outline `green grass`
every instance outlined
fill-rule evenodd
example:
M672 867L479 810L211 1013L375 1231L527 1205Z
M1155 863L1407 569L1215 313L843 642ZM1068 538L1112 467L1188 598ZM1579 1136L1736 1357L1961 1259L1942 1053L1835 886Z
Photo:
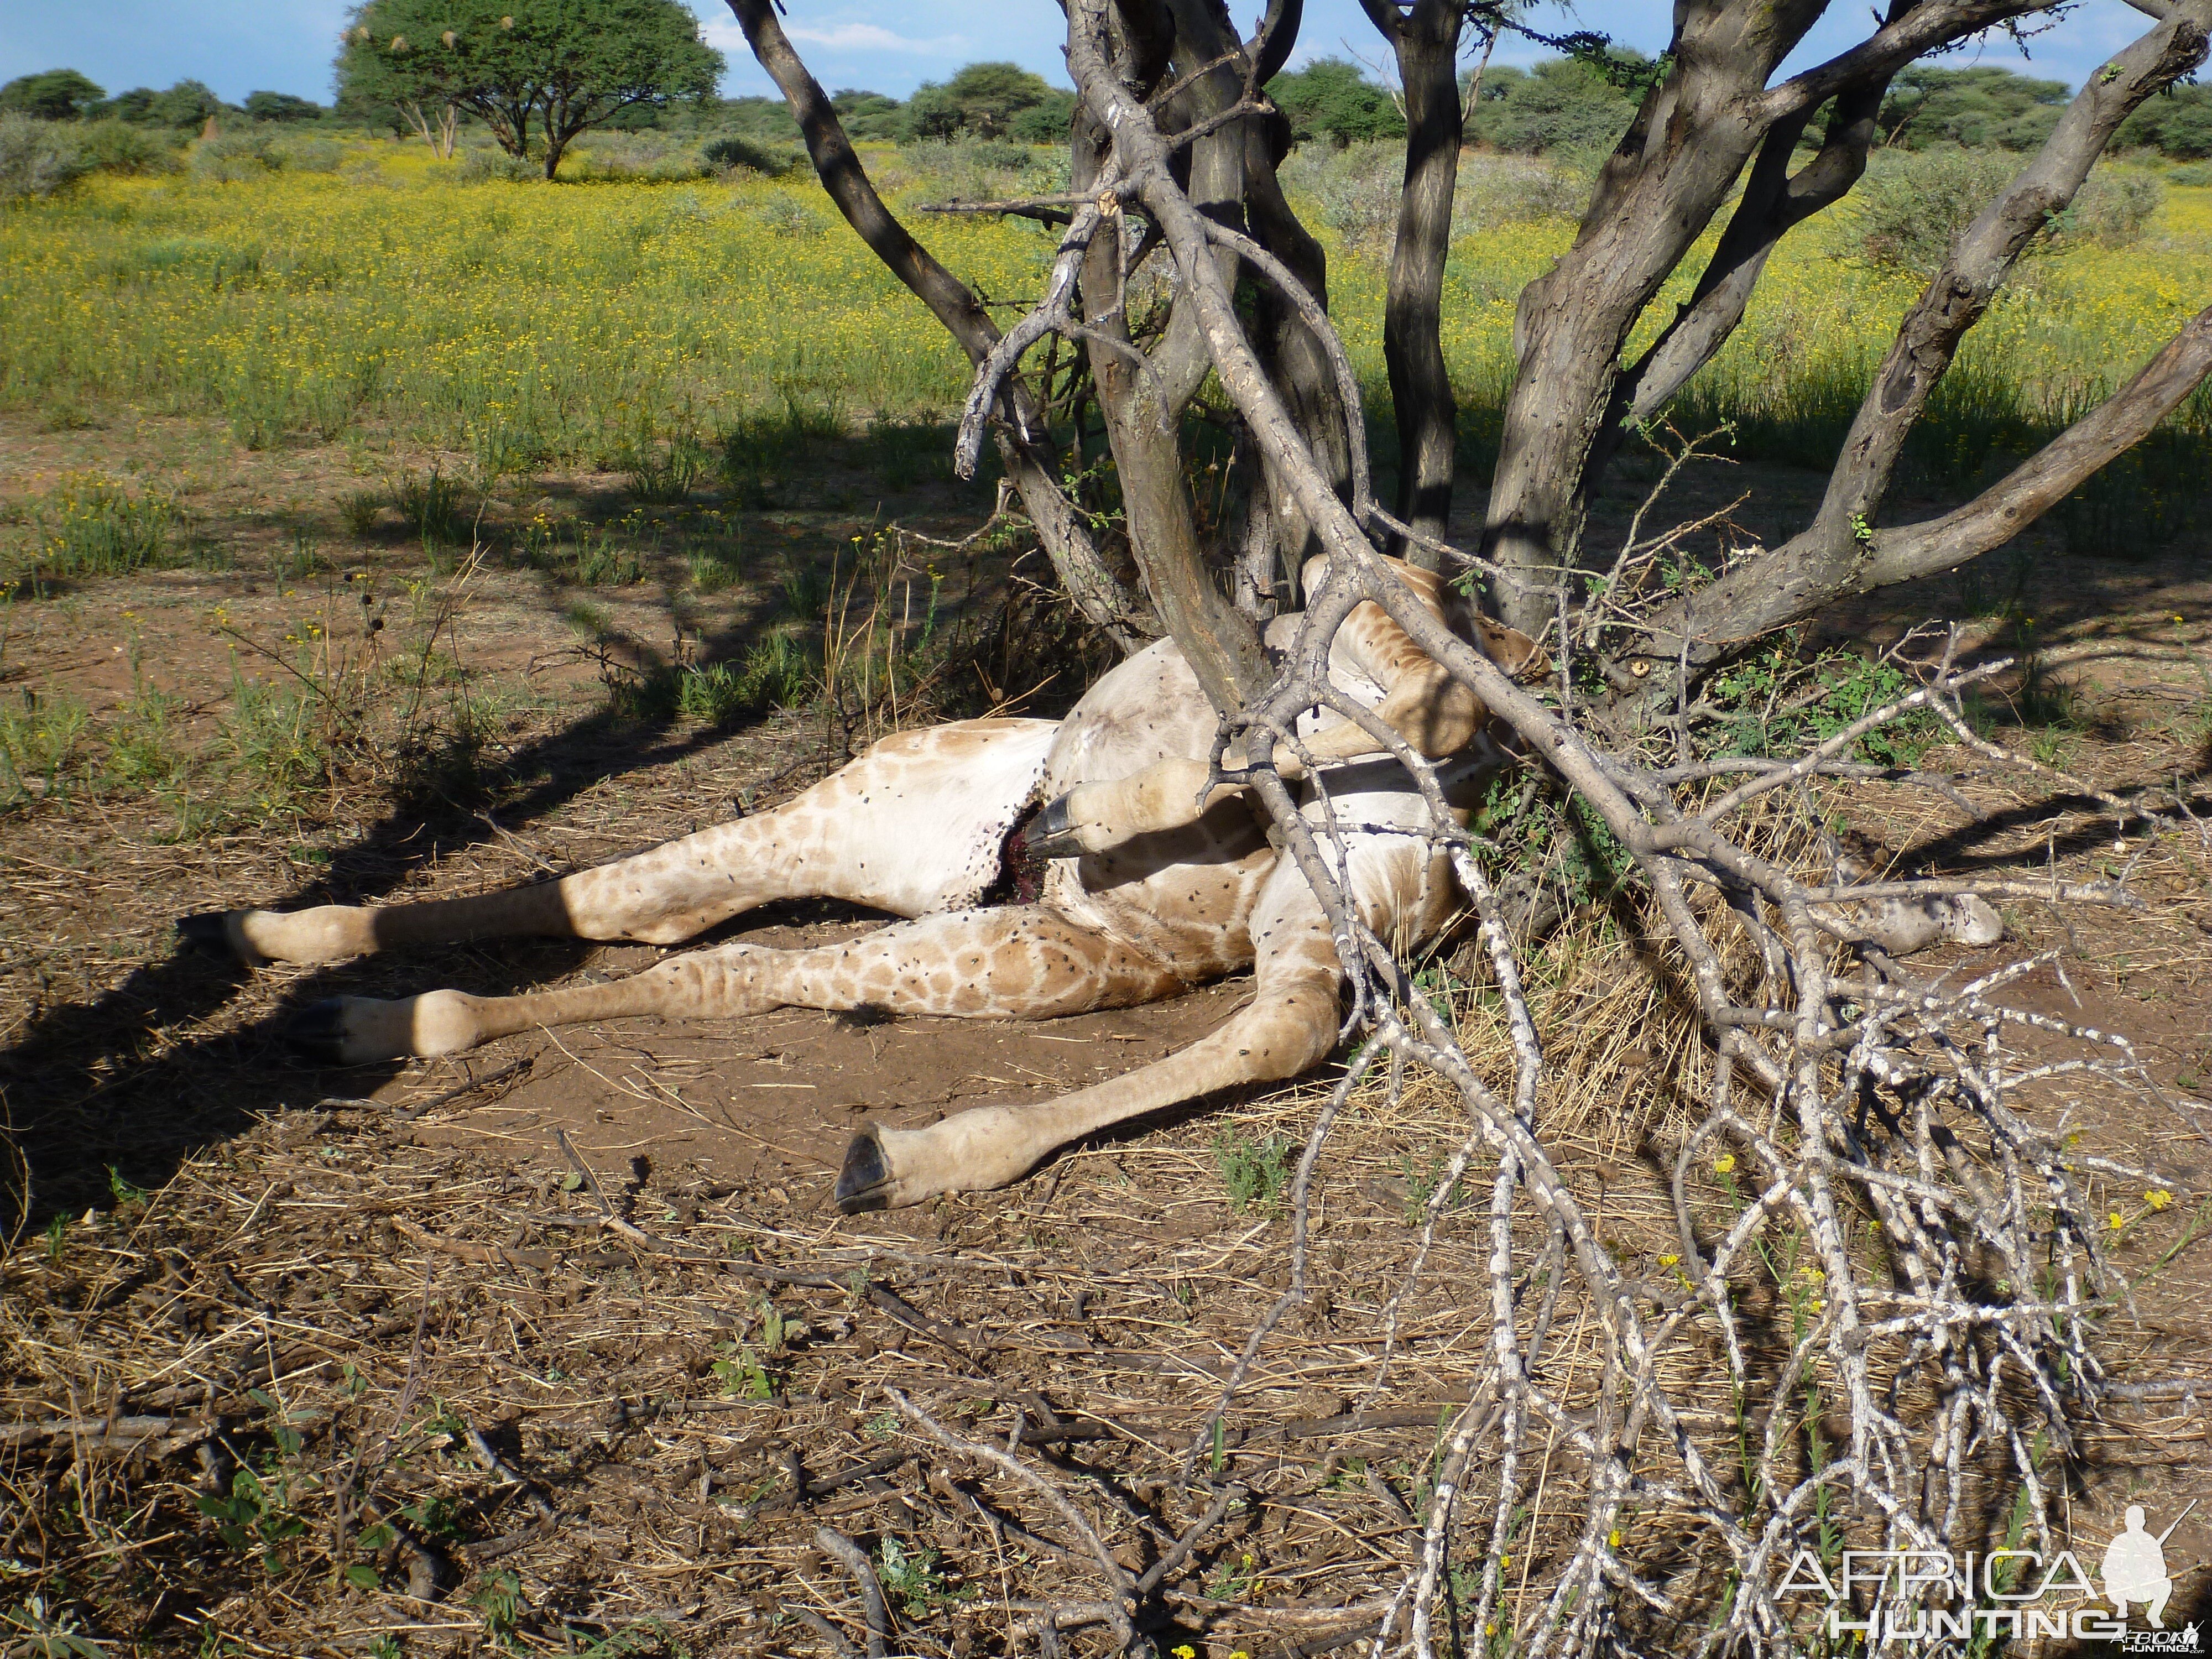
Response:
M821 440L863 435L890 489L945 477L944 417L964 395L969 366L942 331L845 228L805 173L725 185L633 179L554 186L474 182L414 146L363 144L339 172L262 171L246 179L101 177L0 218L0 405L92 412L120 406L223 417L248 446L356 435L470 459L479 479L583 461L623 472L640 501L677 502L705 481L713 451L739 505L758 508L818 480ZM2137 243L2039 256L1969 337L1907 453L1908 483L1949 491L1985 479L2135 370L2194 309L2212 239L2212 190L2168 179L2164 211ZM1796 231L1777 252L1741 329L1672 411L1685 430L1733 422L1741 457L1826 468L1917 282L1867 258L1865 233L1849 203ZM1571 222L1554 217L1492 226L1455 244L1447 276L1443 342L1462 403L1462 446L1478 471L1495 455L1517 295L1571 240ZM2069 545L2106 553L2146 545L2185 524L2212 458L2212 398L2199 394L2154 445L2061 512ZM1032 293L1054 240L1033 224L924 217L915 228L953 271L993 297ZM1380 256L1344 246L1311 202L1304 204L1330 248L1333 307L1360 372L1384 472L1392 450L1382 367ZM925 148L866 154L896 204L943 195L942 169ZM453 542L465 526L447 504L401 501L401 514L425 541ZM1630 344L1647 339L1696 280L1695 256L1655 301Z
M7 562L33 579L120 575L173 562L180 514L173 498L156 490L131 490L117 481L90 473L69 475L28 508L28 532Z

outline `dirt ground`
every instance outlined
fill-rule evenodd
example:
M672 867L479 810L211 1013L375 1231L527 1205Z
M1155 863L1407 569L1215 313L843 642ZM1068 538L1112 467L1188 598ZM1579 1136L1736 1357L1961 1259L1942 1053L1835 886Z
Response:
M437 571L388 524L356 537L333 505L363 483L360 458L336 447L249 455L206 425L157 420L61 433L0 417L0 502L31 503L66 473L136 474L179 493L201 550L193 565L16 594L0 621L0 698L78 698L100 722L154 685L179 697L178 744L219 744L234 673L282 684L284 635L384 629L395 653L427 628L484 709L501 784L483 798L396 797L372 775L180 836L174 799L111 784L20 794L0 808L0 1082L24 1195L0 1287L0 1651L154 1653L836 1653L863 1636L851 1580L817 1528L860 1539L884 1576L901 1650L968 1656L1036 1644L1036 1606L1096 1577L1066 1527L1018 1485L981 1475L898 1412L894 1389L958 1436L1027 1449L1134 1572L1167 1558L1213 1496L1184 1471L1242 1484L1244 1499L1161 1577L1161 1651L1318 1654L1373 1632L1372 1601L1412 1560L1441 1420L1465 1403L1481 1338L1461 1297L1485 1247L1474 1220L1449 1224L1417 1284L1410 1222L1460 1131L1432 1089L1364 1088L1319 1176L1313 1297L1273 1338L1219 1439L1190 1444L1246 1334L1287 1283L1288 1220L1279 1202L1236 1203L1229 1177L1304 1129L1331 1073L1072 1151L1014 1189L879 1217L841 1218L828 1197L839 1157L862 1121L913 1126L977 1103L1033 1102L1171 1053L1220 1024L1249 988L1235 979L1169 1004L1049 1023L854 1021L789 1010L728 1029L630 1020L514 1036L461 1059L324 1071L284 1048L286 1015L323 995L546 985L635 972L660 951L550 941L441 949L313 969L247 970L175 951L173 919L197 909L459 895L593 862L784 797L843 760L847 736L807 709L725 727L617 718L559 585L507 565ZM1863 842L1918 871L2128 873L2144 909L2081 919L2021 903L2002 953L2057 952L2017 989L2023 1007L2126 1036L2179 1106L2165 1115L2087 1087L2038 1097L2100 1156L2154 1171L2170 1203L2093 1174L2135 1294L2106 1313L2106 1363L2124 1380L2197 1380L2084 1423L2061 1510L2086 1560L2140 1501L2160 1526L2200 1499L2166 1543L2182 1607L2212 1610L2212 1366L2205 1341L2212 1192L2212 587L2203 532L2151 560L2066 558L2043 532L1967 571L1832 619L1832 637L1882 646L1923 617L1966 617L1995 650L2027 617L2057 669L2000 739L2112 790L2174 784L2203 826L2121 838L2092 800L1955 748L1931 752L1979 812L1869 785L1828 799ZM1547 1130L1621 1261L1652 1261L1673 1225L1662 1168L1686 1087L1625 944L1561 975L1546 1040L1570 1060ZM886 501L860 476L742 510L749 541L824 557L883 515L945 536L972 527L988 501L924 485ZM690 635L709 661L746 637L766 603L757 582L702 596L662 571L585 596L637 662ZM486 521L619 507L612 480L531 479L492 503ZM719 937L817 942L874 925L841 906L798 903L735 922ZM1539 1491L1514 1566L1528 1607L1577 1501ZM1745 532L1787 522L1814 481L1779 471L1752 477ZM1746 486L1741 470L1687 491L1682 517ZM1556 1362L1571 1376L1597 1337L1579 1318ZM1994 958L1957 951L1922 963L1979 972ZM304 532L320 550L312 572L285 562Z

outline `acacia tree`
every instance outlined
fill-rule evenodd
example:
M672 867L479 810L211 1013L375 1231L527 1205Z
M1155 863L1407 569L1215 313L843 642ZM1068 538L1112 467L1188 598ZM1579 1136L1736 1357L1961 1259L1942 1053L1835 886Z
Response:
M675 0L368 0L354 12L337 65L342 95L349 101L392 106L444 157L452 155L457 111L481 118L508 155L526 160L538 138L545 178L553 178L567 146L580 133L605 124L623 111L711 94L725 66L720 54L702 40L696 19Z
M2066 208L2123 120L2204 59L2212 0L2130 0L2149 27L2096 71L1905 313L1809 522L1688 590L1643 598L1581 548L1587 504L1627 434L1660 414L1735 331L1774 247L1858 181L1891 82L1919 60L2056 8L2008 0L1893 0L1850 50L1788 77L1778 68L1827 9L1824 0L1711 0L1676 7L1668 51L1638 75L1638 109L1601 173L1573 246L1520 297L1512 386L1480 547L1449 545L1455 419L1437 335L1462 118L1455 63L1468 41L1516 26L1519 9L1477 0L1362 0L1406 82L1407 172L1386 298L1386 354L1403 456L1395 512L1374 496L1355 375L1329 318L1326 263L1277 182L1285 128L1261 89L1288 59L1302 17L1298 0L1273 0L1248 39L1218 0L1066 0L1067 60L1079 94L1066 194L963 209L1025 214L1065 228L1034 307L1004 331L884 204L767 0L730 0L750 46L797 116L822 184L874 253L931 309L977 367L956 456L966 473L992 441L1074 604L1124 644L1170 631L1224 718L1206 784L1255 798L1327 911L1364 1043L1311 1131L1293 1188L1292 1282L1226 1381L1212 1422L1229 1411L1273 1321L1304 1295L1305 1193L1338 1108L1378 1053L1429 1066L1467 1109L1469 1133L1429 1203L1423 1252L1459 1176L1488 1154L1490 1272L1470 1293L1491 1368L1441 1442L1417 1560L1395 1589L1362 1607L1382 1641L1430 1654L1442 1621L1455 1644L1540 1651L1793 1651L1804 1629L1784 1586L1845 1527L1857 1548L1987 1548L2014 1512L2053 1551L2047 1494L2077 1410L2106 1401L2089 1305L2113 1279L2059 1132L2023 1108L2002 1033L2028 1018L1991 1000L2014 969L1952 989L1917 978L1841 905L1979 891L2065 903L2133 902L2120 886L1857 880L1803 791L1821 777L1881 775L1851 746L1889 720L1921 709L1991 757L1960 714L1960 690L2002 665L1961 671L1949 655L1921 688L1797 757L1652 758L1643 740L1732 653L1841 598L1950 567L2000 544L2151 430L2212 370L2212 307L2193 319L2125 385L1995 483L1937 518L1893 526L1882 511L1904 443L1965 337L2032 239ZM1548 1076L1506 909L1417 743L1330 688L1331 637L1359 604L1379 605L1617 846L1715 1055L1705 1115L1670 1152L1683 1297L1672 1302L1625 1274L1546 1144L1537 1109ZM1389 949L1344 902L1331 809L1294 798L1273 758L1317 704L1356 721L1407 771L1481 922L1479 940L1511 1034L1511 1079L1493 1086ZM1553 644L1558 685L1540 696L1440 625L1378 556L1386 549L1468 580L1510 623ZM1528 1501L1532 1425L1573 1465L1588 1513L1555 1553L1549 1591L1512 1615L1498 1574ZM1764 1237L1790 1229L1821 1289L1763 1352L1742 1321L1747 1274ZM1161 1574L1122 1575L1105 1540L1054 1494L1107 1585L1104 1598L1046 1611L1037 1634L1088 1620L1137 1649ZM1234 432L1235 510L1201 512L1188 434L1197 410ZM1563 1294L1595 1316L1598 1382L1577 1395L1543 1353ZM1633 357L1623 355L1638 320L1723 210L1726 222L1686 300ZM1271 661L1255 631L1313 552L1328 557L1286 654ZM1116 514L1069 500L1070 448L1097 424L1112 456ZM1816 877L1751 844L1745 812L1795 809ZM2042 1023L2107 1056L2069 1064L2165 1102L2124 1042ZM1699 1158L1755 1176L1730 1215L1698 1214L1686 1173ZM1699 1431L1684 1381L1721 1370L1737 1411L1732 1439ZM1898 1577L1854 1613L1910 1621L1941 1595ZM2158 801L2094 793L2120 824L2157 821ZM1601 41L1555 42L1617 66ZM1659 1536L1627 1545L1632 1510Z

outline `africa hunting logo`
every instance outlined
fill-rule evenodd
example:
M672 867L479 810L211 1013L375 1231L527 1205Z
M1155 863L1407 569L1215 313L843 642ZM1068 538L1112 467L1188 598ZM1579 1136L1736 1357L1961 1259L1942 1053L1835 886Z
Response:
M1856 1633L1870 1645L2002 1637L2115 1642L2124 1654L2197 1654L2202 1651L2200 1629L2195 1623L2168 1630L2162 1618L2175 1588L2163 1554L2166 1540L2196 1506L2194 1501L2160 1533L2150 1534L2142 1506L2127 1508L2124 1528L2108 1544L2100 1564L2101 1595L2071 1550L2047 1559L2039 1551L2008 1548L1958 1557L1942 1550L1844 1551L1832 1573L1809 1549L1797 1552L1778 1592L1782 1595L1818 1594L1827 1600L1826 1630L1832 1639ZM2130 1608L2140 1608L2149 1629L2130 1628ZM2069 1607L2060 1602L2067 1595L2086 1598ZM1863 1617L1853 1616L1862 1605L1871 1608Z

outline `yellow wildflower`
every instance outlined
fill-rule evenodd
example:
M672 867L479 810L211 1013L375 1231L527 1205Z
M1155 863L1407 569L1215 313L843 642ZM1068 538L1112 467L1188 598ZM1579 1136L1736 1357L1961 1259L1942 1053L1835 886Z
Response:
M1713 1160L1712 1168L1717 1174L1724 1176L1732 1173L1735 1167L1735 1158L1732 1153L1723 1153Z

